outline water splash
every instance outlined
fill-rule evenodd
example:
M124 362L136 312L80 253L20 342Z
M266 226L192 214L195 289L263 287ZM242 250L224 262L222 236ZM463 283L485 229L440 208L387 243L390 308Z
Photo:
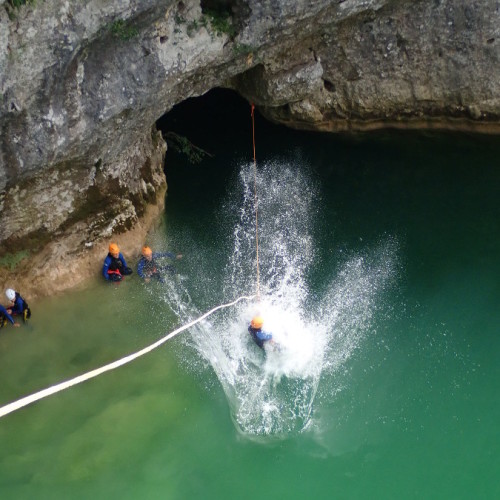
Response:
M246 436L281 436L306 430L312 422L315 398L322 375L333 373L350 357L365 335L370 332L384 290L397 276L397 242L389 237L373 248L346 258L335 276L327 277L323 291L313 290L308 282L308 274L320 262L315 250L314 230L321 217L320 190L303 161L299 166L283 161L275 161L259 167L257 182L259 222L261 301L250 304L241 304L220 314L216 321L207 321L192 331L192 341L200 356L208 362L219 380L227 397L235 425ZM232 250L224 269L222 297L228 298L255 293L256 275L253 163L241 167L239 175L219 215L219 226L231 231L230 243ZM272 332L279 349L266 345L265 352L256 346L247 332L248 322L257 313L265 318L265 329ZM174 306L185 315L194 316L199 311L188 313L193 304ZM200 272L197 281L204 287L204 273ZM175 300L175 292L172 288L169 292Z

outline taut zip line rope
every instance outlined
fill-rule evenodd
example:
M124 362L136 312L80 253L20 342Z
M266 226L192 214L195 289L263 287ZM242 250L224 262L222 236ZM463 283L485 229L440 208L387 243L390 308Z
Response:
M259 250L258 227L258 209L257 186L257 165L256 158L255 135L255 124L254 113L255 107L252 102L251 107L252 127L253 143L254 174L254 197L255 217L256 239L256 272L257 276L256 291L256 295L257 301L260 301L260 280L259 257Z
M234 305L242 300L251 300L256 296L241 296L232 302L215 307L198 318L168 334L159 340L145 348L106 365L61 383L57 384L8 404L0 408L0 418L25 406L39 400L100 375L105 372L110 371L130 362L141 356L148 353L183 331L200 322L218 310L229 307Z

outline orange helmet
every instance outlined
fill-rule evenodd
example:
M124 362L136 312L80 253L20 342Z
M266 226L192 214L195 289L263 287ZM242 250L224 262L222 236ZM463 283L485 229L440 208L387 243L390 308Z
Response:
M145 245L142 249L142 255L144 256L148 256L152 255L152 251L150 247L146 246Z
M255 329L259 329L262 328L264 321L262 317L260 316L255 316L251 321L251 327Z
M119 248L117 244L115 243L111 243L109 246L109 253L114 254L119 253Z

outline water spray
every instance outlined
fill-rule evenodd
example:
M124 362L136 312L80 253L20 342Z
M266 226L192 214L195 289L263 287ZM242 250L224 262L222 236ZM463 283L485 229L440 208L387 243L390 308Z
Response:
M256 236L255 235L256 244L256 297L257 301L260 301L260 278L259 255L259 243L258 220L258 208L257 185L257 168L256 155L255 132L255 106L252 102L251 107L252 128L253 146L254 174L254 200L255 222L255 230Z

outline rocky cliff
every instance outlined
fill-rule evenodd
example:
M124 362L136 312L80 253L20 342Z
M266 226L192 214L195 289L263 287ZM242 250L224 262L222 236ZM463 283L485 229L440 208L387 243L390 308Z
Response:
M97 271L110 239L118 237L126 251L138 248L155 214L161 207L166 185L163 168L166 145L154 123L177 103L217 87L231 88L255 103L268 118L294 127L315 130L361 130L382 127L440 127L495 132L500 131L500 2L491 0L91 0L84 2L73 0L0 0L0 283L24 287L39 295L72 286ZM69 272L68 262L78 263Z

